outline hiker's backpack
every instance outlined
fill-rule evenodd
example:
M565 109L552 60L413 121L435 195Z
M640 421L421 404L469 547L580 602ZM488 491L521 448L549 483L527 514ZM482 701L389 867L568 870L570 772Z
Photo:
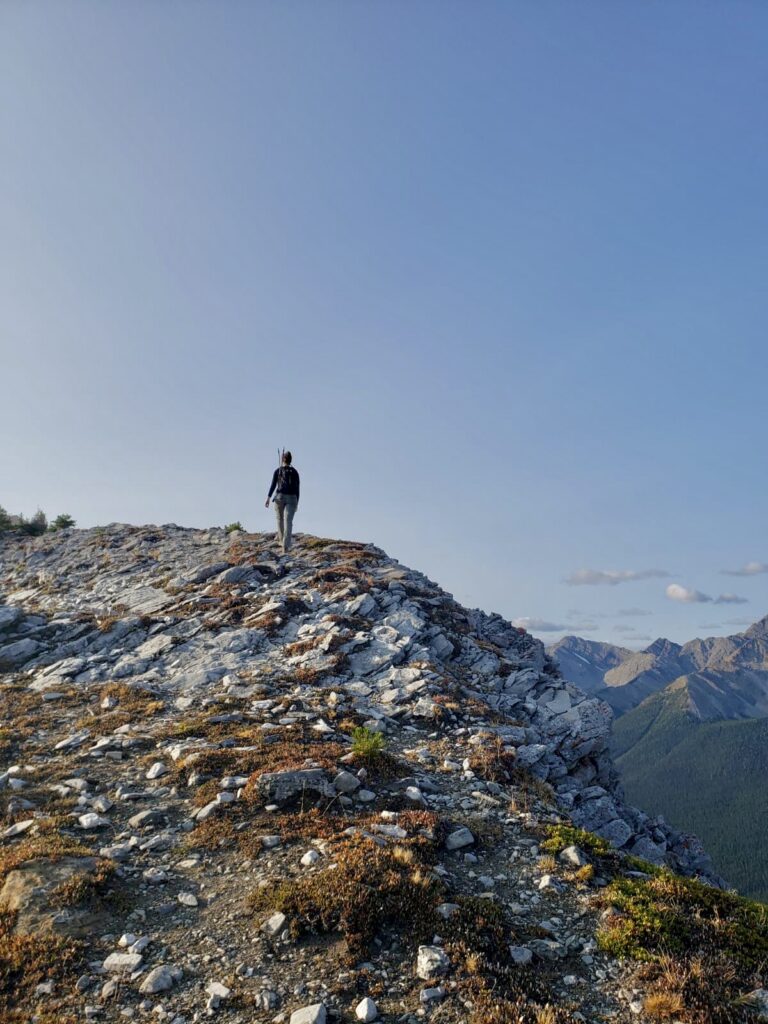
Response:
M280 493L296 494L297 472L294 467L289 465L280 467L278 473L277 492Z

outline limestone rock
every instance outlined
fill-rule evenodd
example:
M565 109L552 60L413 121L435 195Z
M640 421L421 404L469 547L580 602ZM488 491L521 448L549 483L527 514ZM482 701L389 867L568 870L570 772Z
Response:
M290 1024L327 1024L327 1011L324 1003L319 1003L306 1006L295 1011L291 1015L290 1020Z
M139 954L114 952L105 959L103 965L103 969L108 972L120 974L128 974L132 973L140 967L143 961L143 957Z
M360 780L349 771L342 771L334 778L333 783L335 789L339 792L348 794L352 793L360 787Z
M310 799L321 797L331 798L336 794L322 769L307 769L301 770L276 772L263 774L256 780L259 791L265 799L277 804L283 804L295 798L304 796Z
M68 906L65 913L50 899L54 892L65 884L80 879L87 880L95 875L98 864L97 859L90 857L64 857L54 860L41 858L28 861L7 875L0 891L0 911L15 914L15 934L32 935L47 931L74 937L86 937L96 929L105 930L110 919L104 907L95 908L77 904Z
M440 947L423 945L418 948L416 971L418 978L428 981L437 976L447 973L450 967L450 959Z
M456 850L475 844L475 839L471 831L464 826L462 826L448 835L445 841L445 845L448 850Z
M155 967L148 973L142 982L139 987L139 992L144 995L151 995L171 989L174 983L177 979L169 966L163 964ZM179 976L181 972L177 969Z
M358 1020L365 1022L369 1024L377 1019L378 1015L378 1009L376 1003L370 997L366 997L358 1003L355 1009L355 1015Z
M514 963L519 966L527 966L532 962L533 956L532 950L525 946L513 945L509 947L510 955Z
M262 924L261 929L265 934L271 937L276 937L283 931L286 926L287 920L286 916L280 912L276 912Z
M558 859L572 868L580 868L589 864L589 860L581 849L575 845L570 845L560 852Z

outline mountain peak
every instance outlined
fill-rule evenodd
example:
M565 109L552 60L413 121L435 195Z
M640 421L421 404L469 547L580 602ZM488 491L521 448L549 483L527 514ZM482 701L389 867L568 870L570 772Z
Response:
M745 632L744 635L755 639L768 639L768 614L761 619L752 624Z
M677 653L682 649L682 645L678 644L663 637L659 637L649 645L643 649L643 653L647 653L656 656L666 656Z

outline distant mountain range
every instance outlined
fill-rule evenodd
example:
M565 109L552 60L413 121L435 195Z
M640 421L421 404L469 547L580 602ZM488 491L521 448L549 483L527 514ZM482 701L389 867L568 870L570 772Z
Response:
M683 679L691 715L702 720L768 717L768 615L743 632L732 636L693 640L681 646L661 637L639 653L610 644L596 642L568 635L548 649L557 661L564 675L587 692L607 701L618 717L639 706L646 698Z
M768 852L764 834L768 819L768 615L743 632L734 636L694 640L682 645L660 638L640 652L569 635L548 649L567 679L611 705L615 714L612 749L628 798L650 814L663 814L673 825L700 834L721 873L746 895L768 902Z

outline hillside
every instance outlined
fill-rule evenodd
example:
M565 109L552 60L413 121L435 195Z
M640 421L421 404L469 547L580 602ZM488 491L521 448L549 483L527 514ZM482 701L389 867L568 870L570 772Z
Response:
M722 721L701 720L713 717L709 703L703 716L698 708L709 699L706 686L697 678L683 678L615 721L612 746L628 798L639 806L664 816L679 827L695 831L702 838L718 869L744 894L768 903L768 855L765 848L765 822L768 818L768 718Z
M644 1019L666 1004L684 1024L754 1020L741 996L760 1006L768 928L760 910L726 892L698 841L625 804L609 750L610 710L563 679L539 642L498 616L463 608L434 583L370 545L301 537L290 556L279 557L269 535L116 525L87 531L65 530L32 539L6 534L0 542L0 782L7 816L0 838L0 1020L43 1024L151 1018L181 1024L213 1016L228 1024L262 1021L321 1024L373 1019L411 1024L429 1015L443 1024L553 1024Z

